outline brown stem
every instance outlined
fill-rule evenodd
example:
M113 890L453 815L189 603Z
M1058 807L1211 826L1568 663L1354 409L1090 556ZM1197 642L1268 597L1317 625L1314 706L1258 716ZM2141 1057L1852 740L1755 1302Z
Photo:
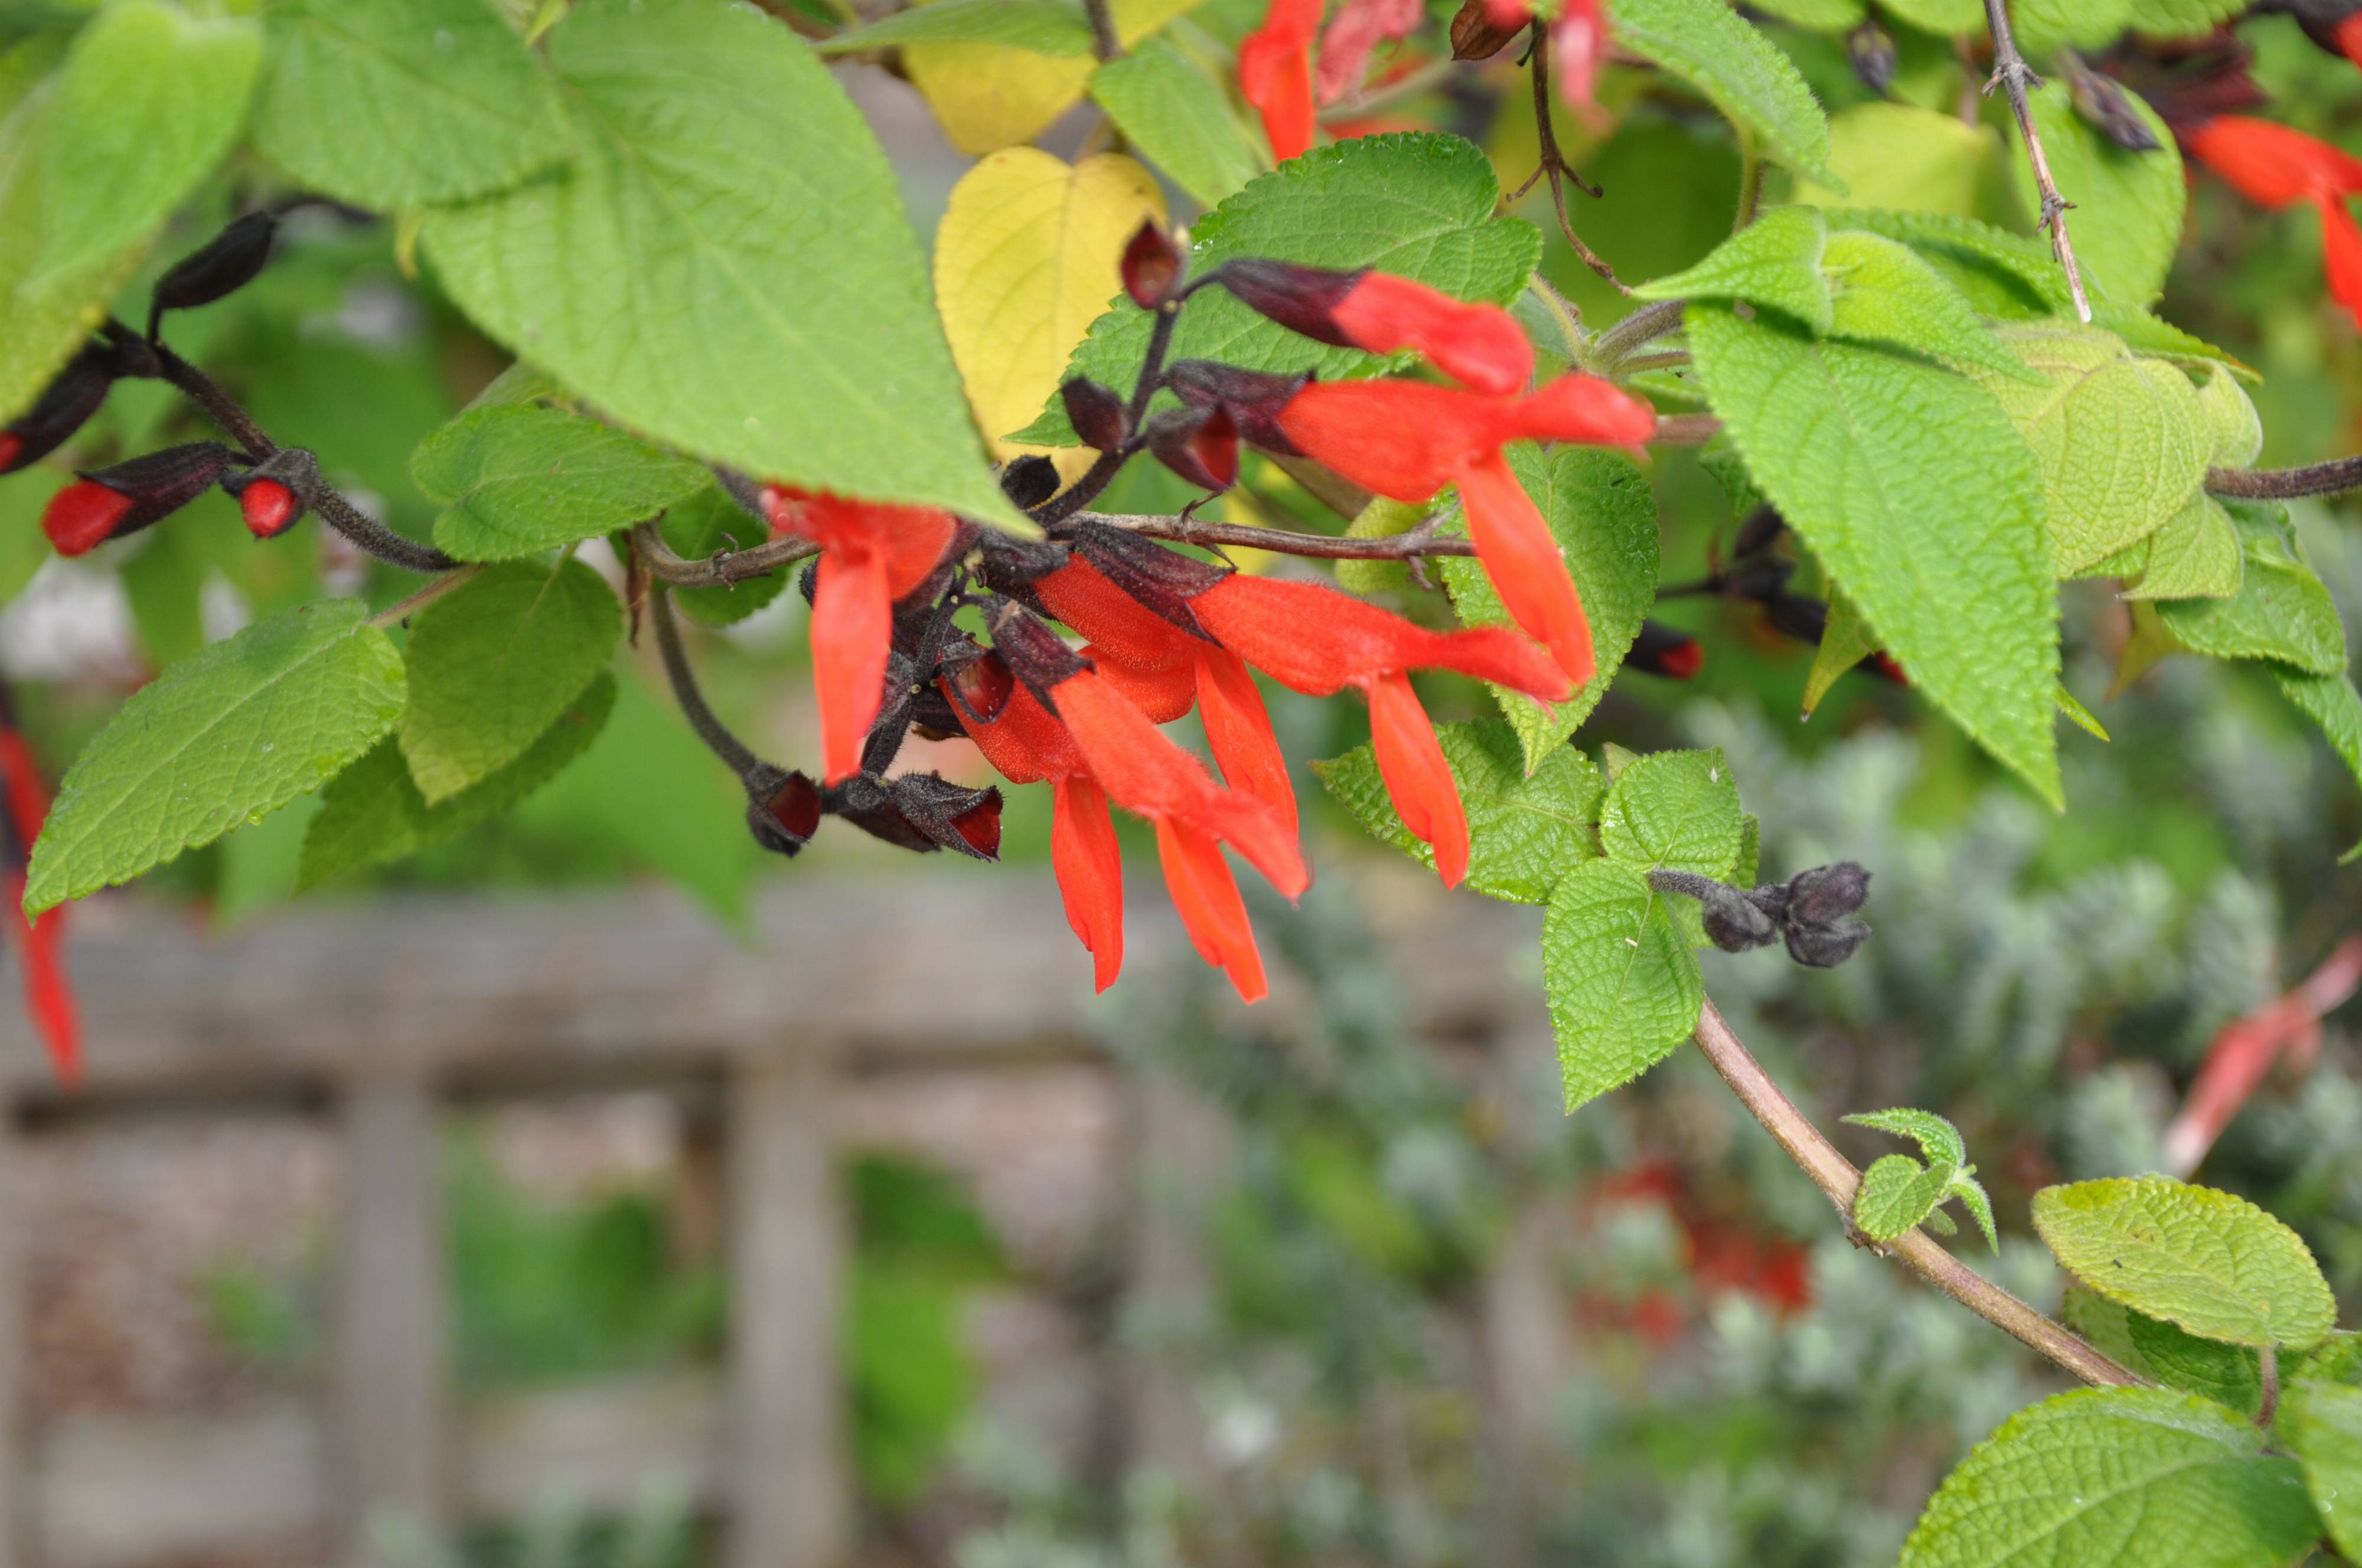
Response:
M1589 269L1620 292L1629 293L1630 290L1617 279L1611 265L1591 249L1571 226L1562 185L1569 181L1595 199L1605 192L1584 182L1567 163L1556 138L1551 106L1549 41L1543 21L1537 20L1531 28L1529 55L1531 82L1540 161L1535 175L1507 199L1514 203L1540 179L1547 178L1560 227L1568 243Z
M1723 428L1720 418L1708 414L1686 414L1660 417L1651 440L1652 444L1680 446L1702 446L1712 440Z
M2139 1379L2063 1326L1967 1267L1926 1233L1915 1228L1881 1248L1957 1301L2089 1384L2103 1386L2132 1386ZM1701 1049L1749 1112L1833 1203L1850 1234L1857 1234L1850 1212L1860 1173L1828 1142L1769 1077L1709 1000L1705 1002L1694 1039Z
M2362 487L2362 456L2353 456L2300 468L2268 470L2212 469L2207 476L2206 490L2213 494L2243 498L2284 499L2330 494Z
M1121 57L1124 52L1108 0L1084 0L1084 7L1092 30L1095 57L1102 63Z
M636 525L632 535L635 550L651 576L665 583L683 587L723 587L766 575L819 553L819 545L791 535L740 551L721 551L709 558L692 559L681 557L666 543L657 526L652 522Z
M713 712L704 697L685 653L668 592L660 589L649 593L649 608L665 668L682 714L705 745L743 779L759 767L759 759Z
M1612 373L1623 359L1642 346L1680 329L1686 301L1670 300L1646 305L1604 331L1592 345L1591 359L1594 366L1601 374Z
M1438 536L1436 517L1403 533L1359 538L1301 533L1272 527L1214 523L1181 516L1081 513L1075 520L1098 523L1150 537L1200 546L1253 548L1309 558L1397 560L1427 557L1473 557L1476 550L1468 539Z
M2055 255L2065 271L2080 319L2088 324L2092 319L2092 311L2064 219L2064 213L2073 205L2059 194L2031 114L2027 90L2041 83L2017 50L2004 0L1983 0L1994 47L1994 69L1984 91L1989 94L1996 84L2003 87L2026 149L2041 198L2041 225L2049 231Z
M370 624L384 627L398 623L467 582L485 569L483 563L473 563L446 573L370 618Z

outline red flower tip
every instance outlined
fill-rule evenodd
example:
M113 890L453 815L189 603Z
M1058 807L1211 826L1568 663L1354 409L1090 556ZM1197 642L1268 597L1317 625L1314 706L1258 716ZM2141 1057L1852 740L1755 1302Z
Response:
M54 494L44 510L40 525L56 551L62 556L78 558L111 537L135 507L133 498L90 479L73 480Z
M2358 66L2362 66L2362 10L2357 10L2331 26L2330 36L2340 52Z
M1551 28L1551 60L1562 101L1589 120L1603 118L1595 94L1600 70L1606 54L1606 24L1598 0L1567 0Z
M1253 1004L1268 995L1268 984L1242 901L1228 865L1213 838L1185 824L1161 818L1155 823L1159 855L1170 894L1195 950L1205 962L1224 969L1243 1001Z
M1487 18L1497 30L1513 31L1529 24L1532 18L1531 7L1523 0L1485 0L1485 8Z
M1135 304L1144 310L1153 310L1164 303L1180 279L1183 258L1166 232L1152 219L1145 220L1128 243L1120 259L1120 274L1125 290Z
M1561 550L1548 525L1503 458L1496 453L1468 467L1460 479L1470 536L1511 620L1549 647L1569 680L1578 686L1589 682L1596 669L1588 620Z
M1908 688L1911 684L1910 679L1899 664L1884 650L1871 653L1866 661L1875 672L1895 685Z
M951 819L950 825L978 856L988 860L997 859L1001 837L1002 798L997 790L984 791L984 798L975 806Z
M2182 134L2188 151L2254 203L2276 209L2300 201L2362 193L2362 162L2334 147L2292 128L2258 118L2226 115L2208 119Z
M1189 601L1200 623L1222 646L1293 690L1320 696L1384 675L1417 668L1446 668L1518 690L1541 701L1560 701L1569 691L1568 678L1541 648L1507 627L1476 628L1450 633L1432 631L1331 587L1308 582L1240 575L1226 580Z
M1187 482L1215 492L1226 491L1236 480L1239 465L1238 430L1225 409L1218 407L1175 409L1152 419L1145 434L1151 452L1166 467Z
M1411 281L1381 272L1367 272L1336 306L1333 317L1353 346L1379 354L1411 348L1426 356L1436 367L1475 391L1507 396L1523 390L1534 372L1534 353L1527 335L1508 313L1488 304L1466 303Z
M1053 780L1052 860L1070 926L1093 957L1095 989L1104 992L1120 975L1123 953L1121 856L1106 793L1087 773L1077 772Z
M1511 422L1518 436L1534 439L1621 447L1643 445L1655 434L1657 417L1650 404L1602 379L1579 373L1558 377L1518 403Z
M1241 657L1230 650L1197 643L1194 687L1208 743L1228 786L1269 805L1291 840L1298 834L1299 812L1287 765L1258 688Z
M1239 52L1239 79L1242 95L1259 110L1275 159L1283 163L1311 149L1316 130L1310 49L1320 19L1322 0L1272 0L1263 26L1242 41Z
M25 450L26 445L22 437L11 431L0 431L0 474L15 471L21 465L19 459Z
M1406 674L1396 673L1366 682L1375 761L1388 794L1407 830L1433 849L1438 873L1446 888L1457 887L1465 878L1470 855L1468 825L1458 789L1428 716Z
M832 786L859 772L862 745L881 705L891 637L891 601L883 553L856 547L824 550L819 564L810 636L822 738L823 782Z
M238 499L244 522L257 539L270 539L285 531L298 518L301 509L295 493L285 485L273 479L259 478L248 481L239 491Z
M1628 667L1672 679L1689 681L1702 670L1705 656L1703 646L1696 638L1655 622L1644 620L1634 646L1625 660Z

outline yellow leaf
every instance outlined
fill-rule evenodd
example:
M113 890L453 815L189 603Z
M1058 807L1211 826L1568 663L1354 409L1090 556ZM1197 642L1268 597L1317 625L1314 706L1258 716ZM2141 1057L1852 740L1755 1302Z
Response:
M1044 450L999 438L1029 424L1057 388L1075 347L1120 289L1120 263L1124 246L1144 219L1165 220L1165 201L1153 175L1122 154L1098 154L1072 166L1034 148L1008 148L981 160L955 187L937 233L934 261L937 306L980 429L999 458ZM1050 453L1068 480L1097 455L1071 447Z
M977 157L1030 139L1043 131L1081 99L1098 62L1089 57L1054 57L995 43L934 42L905 45L902 50L903 66L957 150ZM1110 0L1120 40L1128 48L1204 0Z

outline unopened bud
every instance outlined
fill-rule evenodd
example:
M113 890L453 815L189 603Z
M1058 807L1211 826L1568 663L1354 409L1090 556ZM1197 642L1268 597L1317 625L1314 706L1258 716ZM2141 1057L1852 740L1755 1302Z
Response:
M1187 482L1216 492L1228 490L1236 481L1239 465L1238 431L1227 412L1219 407L1171 410L1151 421L1146 433L1149 448L1161 462Z
M1625 661L1626 667L1676 679L1693 679L1703 667L1704 648L1695 637L1653 621L1644 620L1635 644Z
M2066 62L2066 74L2070 101L2079 117L2098 130L2117 146L2129 151L2141 152L2158 150L2160 143L2147 122L2136 112L2131 93L2114 79L2092 70L2070 57Z
M1858 78L1868 89L1882 97L1888 93L1899 61L1895 39L1874 19L1867 19L1849 34L1846 40L1848 58Z
M171 267L157 282L152 293L152 313L192 308L215 302L250 282L268 263L278 220L268 212L254 212L234 220L211 241Z
M1070 422L1084 445L1103 452L1120 450L1129 434L1126 406L1119 394L1105 385L1083 377L1066 381L1059 390Z
M301 519L307 508L306 497L315 490L319 482L316 460L309 450L299 447L285 447L252 469L223 476L222 487L238 500L246 525L257 539L270 539L284 532Z
M1127 294L1143 310L1153 310L1165 303L1182 276L1183 258L1168 234L1152 219L1142 223L1128 243L1121 259L1120 274Z
M30 408L0 432L0 473L13 472L32 463L61 446L102 406L116 378L116 354L110 346L92 343L76 355L41 393Z
M61 555L81 555L102 542L137 532L170 514L219 481L232 465L234 454L219 442L199 442L168 448L102 469L88 471L53 496L43 514L43 530Z
M1005 496L1021 510L1028 510L1040 505L1053 497L1060 487L1060 478L1055 463L1041 455L1030 455L1015 459L1001 469L999 479Z
M1449 28L1453 60L1471 61L1489 59L1509 44L1529 23L1530 16L1519 16L1505 26L1492 0L1465 0Z
M1288 376L1242 370L1209 360L1190 359L1175 362L1166 372L1166 386L1186 403L1195 407L1220 407L1228 414L1239 437L1258 448L1283 456L1299 454L1278 424L1279 415L1310 380L1308 373Z
M745 785L749 798L747 822L756 843L775 853L793 856L805 845L817 830L822 814L821 793L811 778L800 771L788 772L762 764L746 777Z

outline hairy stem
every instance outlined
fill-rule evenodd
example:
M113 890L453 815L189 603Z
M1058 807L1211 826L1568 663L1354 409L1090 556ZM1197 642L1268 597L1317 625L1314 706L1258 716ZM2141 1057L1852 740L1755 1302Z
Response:
M1547 179L1561 231L1577 255L1591 271L1622 293L1631 292L1616 275L1612 266L1594 252L1571 226L1562 185L1569 181L1595 199L1603 195L1603 191L1584 182L1566 161L1556 138L1551 105L1550 51L1545 22L1536 19L1529 34L1529 67L1540 162L1535 175L1507 199L1514 203L1539 179Z
M1914 1229L1882 1248L1960 1304L2000 1328L2086 1383L2100 1386L2132 1386L2139 1380L2070 1331L1967 1267L1922 1231ZM1851 1209L1860 1173L1828 1142L1769 1077L1709 1000L1705 1003L1694 1038L1699 1047L1751 1114L1832 1202L1852 1234Z
M762 576L819 554L820 546L793 535L741 550L724 550L708 558L692 559L679 556L666 543L657 524L651 522L636 525L631 535L635 553L654 579L678 587L725 587Z
M1083 513L1077 518L1151 537L1201 546L1247 547L1310 558L1384 560L1434 557L1473 557L1476 551L1466 538L1439 536L1434 518L1399 534L1358 538L1301 533L1265 526L1211 523L1189 517Z
M1098 61L1105 62L1120 58L1124 52L1108 0L1084 0L1084 8L1088 18L1093 37L1094 54Z
M1994 48L1994 68L1985 90L1989 94L1996 84L2004 89L2030 160L2041 199L2041 223L2049 232L2055 254L2065 272L2080 319L2088 324L2092 319L2092 310L2063 215L2072 205L2059 194L2031 114L2027 90L2041 83L2018 52L2007 14L2006 0L1983 0Z
M1680 329L1685 301L1671 300L1646 305L1601 333L1591 346L1591 366L1602 374L1614 372L1622 360L1642 346Z
M673 613L668 591L657 587L647 597L663 662L678 704L688 723L710 749L743 779L759 766L758 758L716 715L706 701L689 662Z
M479 575L484 569L484 563L473 563L446 573L370 618L370 624L384 627L401 622Z
M2212 469L2207 476L2206 488L2213 494L2244 498L2285 499L2330 494L2362 487L2362 456L2353 456L2300 468L2268 470Z

